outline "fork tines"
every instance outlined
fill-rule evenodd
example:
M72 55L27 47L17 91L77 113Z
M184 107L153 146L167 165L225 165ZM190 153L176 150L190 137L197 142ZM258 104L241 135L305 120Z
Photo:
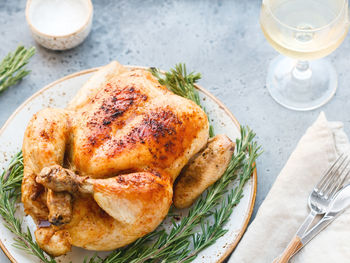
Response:
M336 160L333 164L325 173L321 179L316 186L315 190L321 195L323 195L326 199L330 196L333 196L342 186L349 175L350 173L350 169L348 169L350 163L350 159L348 155L343 153Z

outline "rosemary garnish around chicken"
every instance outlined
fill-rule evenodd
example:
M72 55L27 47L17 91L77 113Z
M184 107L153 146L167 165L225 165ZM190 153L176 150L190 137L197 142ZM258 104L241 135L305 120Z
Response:
M133 243L123 248L112 251L105 259L97 255L84 259L83 263L131 263L154 262L176 262L185 263L193 261L201 251L214 243L228 231L225 226L234 208L240 201L243 196L243 187L250 178L255 168L255 160L261 154L261 149L254 140L255 134L249 127L241 127L241 136L236 141L236 148L229 165L223 176L204 193L189 210L188 214L182 218L179 223L172 220L172 227L167 231L161 225L153 232L137 240ZM33 239L29 229L23 230L22 221L15 216L17 202L20 196L20 188L23 172L22 154L18 153L0 177L0 213L4 220L6 227L16 236L14 246L21 249L35 256L45 263L57 263L55 259L45 254ZM192 100L201 106L198 92L194 85L200 78L200 74L187 74L185 65L180 64L166 74L152 67L151 72L157 77L160 83L179 95ZM233 190L228 186L236 180L240 181ZM214 135L212 128L210 136ZM229 190L229 195L224 196Z
M9 87L15 84L20 80L31 72L24 68L27 63L28 63L30 58L34 55L35 51L34 47L27 49L23 46L18 46L14 53L9 53L0 63L0 92L4 91Z

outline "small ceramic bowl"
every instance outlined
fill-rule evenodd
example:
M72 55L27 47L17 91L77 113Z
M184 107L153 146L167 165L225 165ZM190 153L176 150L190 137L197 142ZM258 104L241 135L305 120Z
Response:
M49 49L56 50L65 50L73 48L82 43L91 31L93 12L93 6L91 0L28 0L26 7L26 19L32 33L34 39L41 45ZM68 13L74 21L72 28L67 28L63 31L57 27L65 23L69 26L69 22L67 18ZM56 14L53 9L55 4L59 5L59 1L63 1L57 10ZM63 12L61 17L58 13L60 7ZM48 1L52 1L49 7L47 5ZM75 4L75 10L70 5L71 4ZM77 11L79 11L80 16L74 14ZM80 8L76 9L78 4ZM65 5L61 5L64 1ZM52 12L54 12L54 16L52 16ZM54 21L56 25L51 23Z

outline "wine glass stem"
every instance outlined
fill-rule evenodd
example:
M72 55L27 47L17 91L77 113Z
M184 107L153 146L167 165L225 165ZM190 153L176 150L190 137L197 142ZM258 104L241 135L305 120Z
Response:
M300 80L307 80L311 78L312 72L310 68L309 63L308 61L300 60L298 60L293 70L292 74L295 79Z

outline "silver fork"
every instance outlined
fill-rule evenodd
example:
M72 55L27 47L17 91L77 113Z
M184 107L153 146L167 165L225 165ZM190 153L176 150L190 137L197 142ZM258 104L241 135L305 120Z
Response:
M327 212L329 206L335 195L341 187L350 173L347 169L350 163L350 159L347 155L341 154L333 164L323 175L319 182L315 186L310 194L308 199L308 203L310 210L309 214L300 227L297 232L293 239L289 244L280 257L277 258L272 262L277 263L288 262L289 258L298 250L299 250L301 245L300 241L300 237L302 237L313 221L318 214L323 214Z
M306 231L317 215L326 213L329 206L334 197L334 196L343 184L350 173L346 173L341 179L341 177L350 163L350 161L347 155L344 158L344 154L341 154L333 164L324 174L320 180L315 186L309 196L308 201L308 205L310 209L310 213L304 221L298 230L296 234L298 236L302 236Z

